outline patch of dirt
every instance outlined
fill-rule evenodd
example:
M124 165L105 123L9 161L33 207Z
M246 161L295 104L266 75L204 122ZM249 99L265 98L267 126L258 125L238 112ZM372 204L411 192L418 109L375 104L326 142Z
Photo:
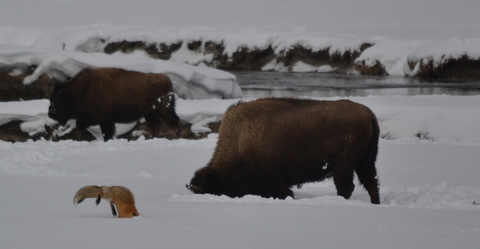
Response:
M17 101L21 100L44 99L48 99L52 91L55 84L59 81L48 76L43 75L36 81L28 85L23 84L23 80L27 75L12 76L7 72L0 72L0 101Z
M355 64L355 68L361 75L376 76L387 76L388 74L385 69L383 65L378 61L376 61L375 65L372 66L366 65L364 61L363 61L359 63L358 62Z
M152 43L148 44L142 41L127 41L123 41L110 43L105 46L104 51L105 53L110 54L120 51L124 53L131 53L137 50L143 50L153 58L157 59L168 60L171 58L171 54L181 48L183 42L172 43L174 44L168 44L162 43L158 44Z

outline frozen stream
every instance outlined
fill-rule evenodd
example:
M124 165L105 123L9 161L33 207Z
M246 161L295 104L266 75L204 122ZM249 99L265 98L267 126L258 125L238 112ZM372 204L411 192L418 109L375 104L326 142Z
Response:
M351 75L343 75L319 73L289 73L267 72L233 72L237 77L237 81L241 87L245 98L251 97L255 98L268 96L283 97L299 97L303 96L322 97L332 97L336 96L343 97L356 96L360 97L365 96L403 96L426 95L439 95L444 94L448 95L465 96L480 95L480 84L477 82L472 83L432 82L423 82L407 77L370 77Z

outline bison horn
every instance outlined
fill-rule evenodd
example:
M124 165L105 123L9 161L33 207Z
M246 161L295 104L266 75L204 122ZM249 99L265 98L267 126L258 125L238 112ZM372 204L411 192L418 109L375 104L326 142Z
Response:
M203 189L203 188L200 187L195 185L189 184L188 185L187 183L186 188L197 194L201 194L206 192Z

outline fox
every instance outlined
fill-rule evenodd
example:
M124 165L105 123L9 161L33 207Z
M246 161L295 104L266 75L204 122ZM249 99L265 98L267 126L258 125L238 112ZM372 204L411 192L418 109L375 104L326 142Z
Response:
M130 218L140 215L135 205L134 195L128 188L121 186L98 186L92 185L80 188L77 192L74 197L73 202L75 206L82 202L85 198L96 198L96 204L98 205L102 198L110 202L110 204L113 216L120 218ZM118 210L118 216L116 215Z

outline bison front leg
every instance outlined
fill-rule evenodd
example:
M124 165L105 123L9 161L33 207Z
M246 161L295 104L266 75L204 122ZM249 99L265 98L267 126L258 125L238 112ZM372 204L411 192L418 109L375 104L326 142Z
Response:
M88 126L89 128L90 124L81 119L77 119L76 122L76 128L80 130L85 130Z
M289 187L282 176L279 172L271 173L267 172L263 172L264 176L262 180L261 178L262 184L260 192L260 196L267 198L273 197L274 198L285 199L288 197L294 197L294 193Z
M113 122L102 122L100 125L101 131L105 142L113 138L113 137L115 133L115 123Z
M273 194L274 198L285 199L288 197L290 197L294 198L294 194L292 190L285 185L278 189L276 193Z
M153 113L151 113L145 116L145 120L150 128L152 135L152 137L160 137L160 129L161 123L160 119L156 117Z

